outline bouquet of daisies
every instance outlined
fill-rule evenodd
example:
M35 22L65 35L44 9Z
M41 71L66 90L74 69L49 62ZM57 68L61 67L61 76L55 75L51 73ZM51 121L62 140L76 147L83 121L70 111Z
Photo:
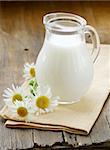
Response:
M37 73L36 68L34 63L31 64L27 63L24 65L23 76L25 79L24 83L20 86L16 86L13 84L12 83L12 88L8 88L4 90L4 95L3 93L4 101L9 110L10 111L17 117L21 120L26 121L30 121L31 116L34 115L39 115L43 113L45 113L52 112L58 104L59 97L53 97L52 95L51 88L47 85L41 85L39 86L37 82Z

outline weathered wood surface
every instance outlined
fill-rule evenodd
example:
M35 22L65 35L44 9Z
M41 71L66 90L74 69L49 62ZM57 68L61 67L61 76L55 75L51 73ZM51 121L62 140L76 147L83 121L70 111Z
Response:
M61 3L55 2L56 3L51 2L45 3L47 2L36 2L32 3L1 3L0 6L0 100L1 98L0 105L0 109L4 105L2 99L2 93L5 88L11 85L12 82L17 83L23 78L21 77L23 65L26 61L31 62L35 61L38 53L42 44L43 38L43 25L41 25L41 17L47 12L58 10L62 10L73 12L80 14L89 20L89 23L97 28L103 42L109 42L110 40L108 35L110 30L110 23L106 17L110 18L110 3L107 2L107 4L103 3L100 4L100 7L95 7L99 4L91 3L93 4L87 3L79 3L81 2L76 3L70 2ZM4 127L4 120L0 118L0 150L15 149L24 149L38 147L34 149L39 149L42 147L49 146L54 149L61 148L66 148L68 149L74 147L78 148L82 146L85 148L93 149L95 147L102 147L106 149L110 146L110 100L108 100L100 116L91 132L89 136L83 136L71 134L64 132L53 132L43 131L32 129L8 129ZM110 48L110 46L105 46L105 48ZM99 14L101 9L101 15ZM104 16L102 20L102 15Z

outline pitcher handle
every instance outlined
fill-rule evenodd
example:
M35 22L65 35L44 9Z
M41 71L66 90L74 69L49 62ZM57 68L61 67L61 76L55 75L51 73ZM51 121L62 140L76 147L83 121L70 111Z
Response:
M95 28L89 25L86 25L85 28L85 33L88 34L89 34L93 44L93 48L91 54L93 59L93 63L97 62L96 61L98 56L99 56L100 48L100 41L97 31L94 29Z

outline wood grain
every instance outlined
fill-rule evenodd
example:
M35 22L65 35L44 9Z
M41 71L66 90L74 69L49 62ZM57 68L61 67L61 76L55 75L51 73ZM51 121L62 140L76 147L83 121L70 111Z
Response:
M30 60L30 55L28 54L27 56L27 53L30 53L30 49L29 51L25 51L20 42L13 38L7 34L3 32L3 33L1 32L0 48L3 51L0 51L0 63L5 65L0 66L0 72L1 70L0 77L0 85L2 86L0 92L2 92L6 87L11 85L13 83L11 82L18 83L18 81L22 80L22 76L21 78L23 64L24 62ZM13 149L11 148L16 149L16 148L23 149L34 147L35 142L36 143L39 145L45 146L48 145L52 145L57 142L61 142L63 141L62 136L62 132L52 133L54 132L49 132L49 133L36 130L28 130L24 129L18 130L14 129L14 130L7 129L3 126L3 122L0 121L0 131L1 135L0 139L1 145L0 143L0 148L4 150L8 148ZM32 56L31 61L33 61L33 57ZM2 97L0 93L0 97L2 100ZM1 100L1 107L3 103ZM47 139L48 137L48 142L46 139L45 141L45 137ZM34 50L35 49L31 50L34 51Z
M2 95L3 91L6 87L10 87L11 83L18 83L18 81L22 80L21 73L22 75L21 69L26 61L31 62L35 61L39 51L43 42L44 33L44 29L42 23L42 19L41 19L43 15L49 12L58 11L65 11L70 12L81 15L87 19L89 24L93 25L97 30L100 36L102 43L110 43L110 38L109 34L110 30L110 20L109 22L110 14L110 2L54 2L15 2L11 3L7 2L0 2L0 100L1 98L0 105L0 109L4 105L2 99ZM108 141L110 138L110 101L107 101L102 113L89 136L84 136L69 134L65 132L52 132L36 130L28 129L30 130L24 129L8 129L4 127L4 120L0 119L0 150L15 149L23 149L36 147L38 150L42 145L42 147L49 146L54 149L61 148L66 148L68 149L74 147L79 147L83 146L83 148L87 148L86 145L87 145L89 149L93 148L97 146L109 147L110 145ZM107 143L102 146L101 142Z
M110 30L110 20L109 22L110 14L110 3L109 1L103 2L105 1L95 2L75 2L71 1L67 2L55 2L51 1L47 2L1 2L0 5L0 25L1 29L18 38L21 40L21 36L22 36L22 40L24 44L28 47L30 47L28 42L26 42L28 38L29 41L32 36L38 45L37 48L39 49L43 41L44 30L42 22L42 18L44 14L51 12L63 11L68 12L74 13L80 15L86 19L87 19L88 23L96 28L100 36L102 44L103 43L110 43L110 38L109 34ZM23 36L27 34L27 39ZM39 37L40 39L37 38Z

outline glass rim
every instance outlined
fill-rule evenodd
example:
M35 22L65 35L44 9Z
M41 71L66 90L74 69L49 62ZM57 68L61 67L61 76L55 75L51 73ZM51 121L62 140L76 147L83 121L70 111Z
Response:
M44 24L46 29L50 30L57 33L57 32L60 33L69 33L76 32L83 29L87 24L87 21L82 17L78 15L66 12L56 12L52 13L49 13L45 15L44 14L43 20L43 24ZM51 22L53 22L59 20L64 20L64 19L66 20L75 22L79 24L79 26L73 27L75 26L71 27L71 29L69 30L62 30L59 28L53 28L55 27L51 26Z

